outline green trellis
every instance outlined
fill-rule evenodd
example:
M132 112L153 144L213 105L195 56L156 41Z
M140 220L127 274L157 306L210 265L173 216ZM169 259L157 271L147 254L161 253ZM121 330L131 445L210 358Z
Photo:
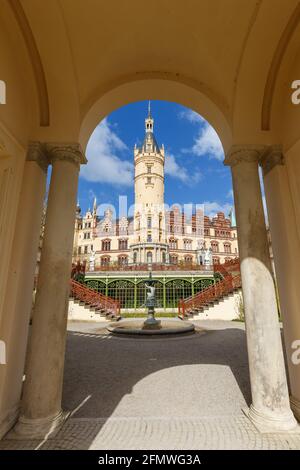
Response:
M188 297L192 295L192 282L184 279L177 279L171 280L166 282L166 292L165 297L166 295L165 302L166 308L176 308L178 304L178 300L184 298Z
M208 287L209 287L214 284L214 280L212 279L199 279L194 282L194 294L198 293L199 292Z
M105 281L99 280L86 280L85 283L87 286L88 287L95 290L100 293L106 295L106 285Z
M134 308L135 298L135 289L136 287L134 282L127 280L115 280L108 283L108 296L113 298L119 301L121 308Z
M146 283L148 278L112 279L106 277L99 279L86 279L85 282L87 286L103 294L120 301L121 308L139 309L145 307L146 297L145 281ZM189 297L210 286L215 282L215 278L195 278L192 276L189 278L169 278L164 276L160 279L155 280L157 304L157 309L176 308L180 299Z

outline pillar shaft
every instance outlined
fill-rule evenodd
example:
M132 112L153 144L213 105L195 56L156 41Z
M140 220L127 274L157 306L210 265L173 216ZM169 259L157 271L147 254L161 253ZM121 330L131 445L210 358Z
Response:
M17 223L13 240L13 247L4 302L5 317L1 320L1 338L5 340L7 347L7 365L1 369L0 405L0 438L14 423L19 409L28 333L30 315L32 307L34 279L37 261L37 256L42 215L43 202L46 186L46 176L47 162L39 143L31 143L27 153L27 158L24 165L22 184L17 214Z
M239 252L241 263L242 286L245 312L246 331L252 398L252 404L249 411L249 417L258 428L263 432L292 429L297 425L290 408L279 326L277 306L269 253L267 235L264 217L258 169L258 160L263 149L255 148L251 146L234 146L224 163L231 165L237 223Z
M281 148L277 146L272 146L261 162L263 169L265 193L268 206L268 212L275 266L283 324L284 340L288 366L292 408L296 417L300 422L300 367L296 352L295 347L300 338L300 292L299 288L300 268L299 262L300 252L300 243L287 170Z
M64 358L68 304L69 288L74 230L79 167L82 157L77 145L52 145L47 146L52 165L52 171L39 273L31 336L29 347L21 411L21 415L14 431L16 435L24 435L43 438L51 432L63 421L64 415L61 409L61 404Z

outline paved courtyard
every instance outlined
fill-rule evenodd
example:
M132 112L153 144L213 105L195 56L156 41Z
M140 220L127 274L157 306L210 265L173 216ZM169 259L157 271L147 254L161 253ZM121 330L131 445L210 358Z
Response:
M300 433L278 434L259 434L242 412L250 403L250 388L245 339L244 325L236 322L206 321L196 321L197 326L205 329L192 335L173 338L135 339L110 336L105 331L105 323L69 323L67 345L63 400L63 408L72 412L61 431L53 438L46 441L14 441L7 438L0 442L0 449L202 449L300 449Z

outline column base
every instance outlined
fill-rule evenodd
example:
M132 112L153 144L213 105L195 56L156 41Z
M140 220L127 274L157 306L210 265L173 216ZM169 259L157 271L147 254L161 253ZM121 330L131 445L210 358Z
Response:
M71 412L63 412L62 410L57 414L51 417L36 419L29 419L23 416L19 417L18 421L12 430L7 436L8 439L17 440L46 439L50 437L53 438L61 428L64 423L69 416Z
M4 416L0 416L0 440L10 431L17 421L20 409L18 405L16 407L8 411Z
M290 396L290 402L291 408L293 412L295 417L300 424L300 400L292 396Z
M243 409L243 411L260 433L271 433L294 432L300 432L300 427L294 417L292 412L288 411L279 415L270 416L263 413L254 408L252 404L250 407L251 408Z

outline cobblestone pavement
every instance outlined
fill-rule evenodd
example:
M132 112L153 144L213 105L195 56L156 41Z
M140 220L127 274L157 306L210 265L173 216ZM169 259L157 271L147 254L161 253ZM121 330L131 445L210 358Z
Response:
M72 411L72 415L55 437L46 441L14 441L7 438L0 442L0 449L295 449L300 449L300 433L260 434L241 411L250 404L250 389L244 329L242 324L236 322L196 321L197 327L205 329L193 335L174 338L136 339L115 337L105 334L105 324L75 323L69 324L66 358L63 403L63 408Z

